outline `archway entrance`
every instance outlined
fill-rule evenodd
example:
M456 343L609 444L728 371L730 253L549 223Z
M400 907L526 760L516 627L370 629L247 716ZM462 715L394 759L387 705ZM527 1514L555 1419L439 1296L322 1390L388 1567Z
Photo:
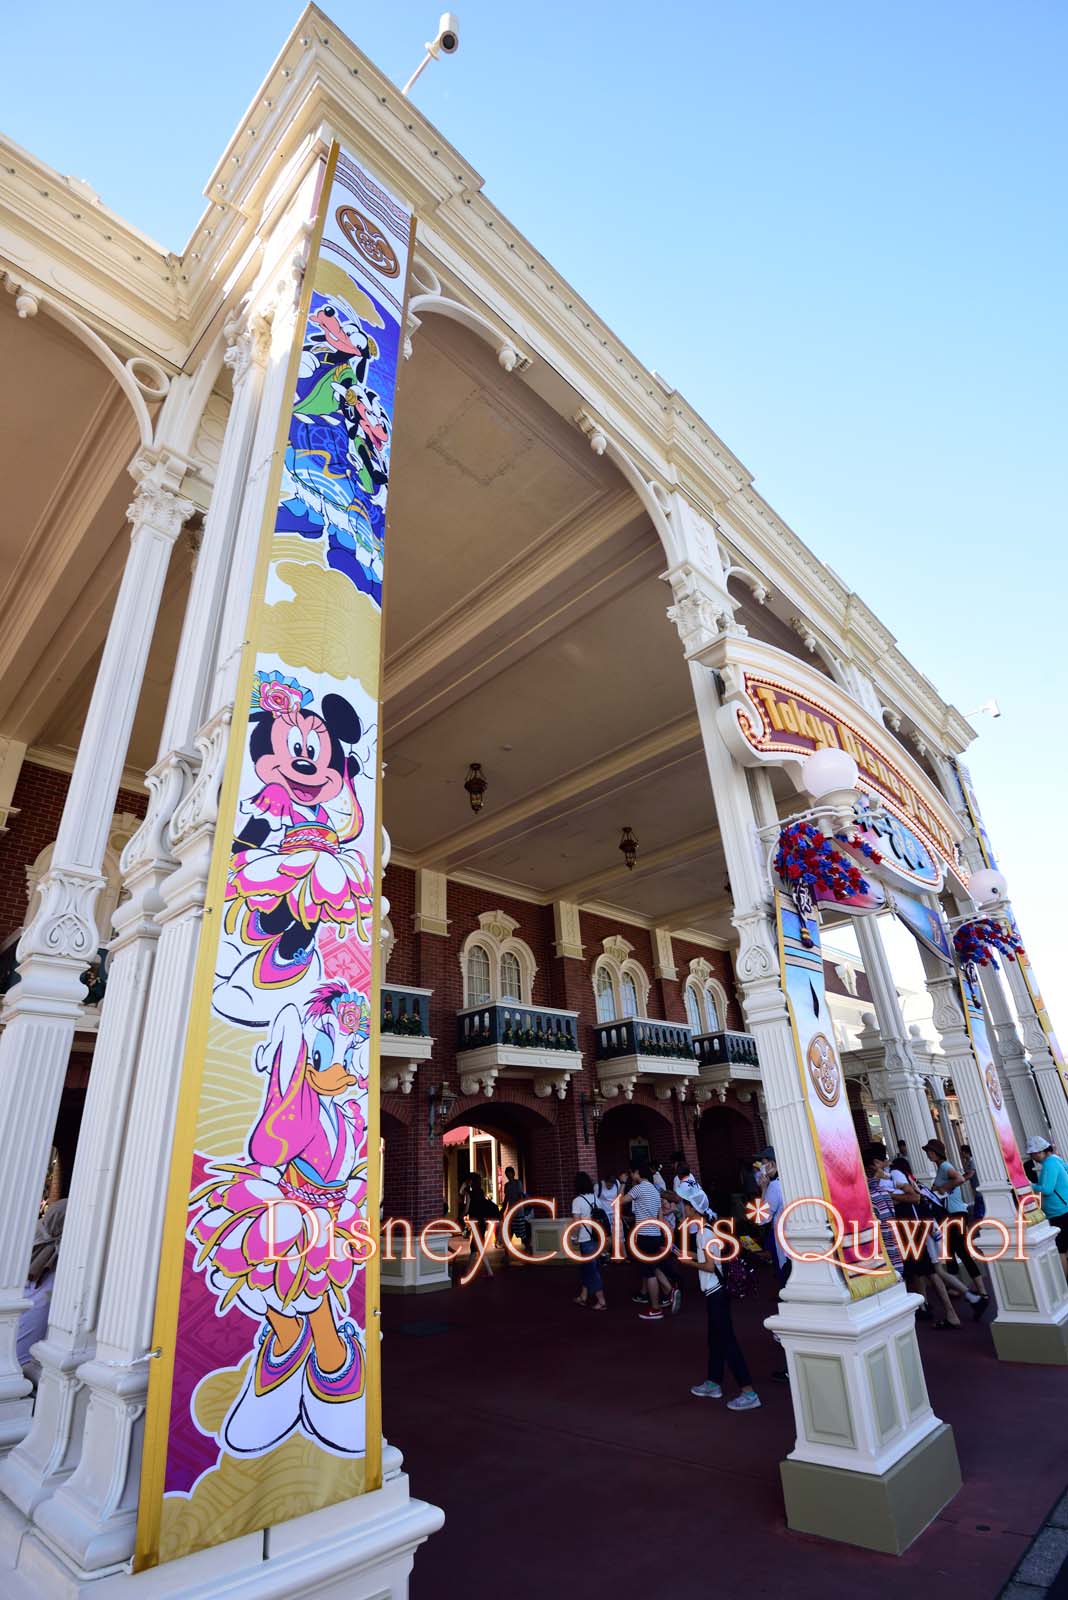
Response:
M752 1121L732 1107L715 1105L705 1109L697 1129L698 1164L702 1185L719 1215L731 1215L743 1191L742 1168L756 1153L756 1134Z
M512 1168L527 1194L553 1193L555 1183L543 1188L549 1178L548 1162L556 1140L555 1125L529 1108L502 1100L483 1100L468 1105L457 1112L442 1136L442 1193L443 1215L458 1217L460 1185L472 1171L480 1174L483 1190L502 1210L507 1169Z
M669 1159L675 1144L674 1128L667 1117L648 1106L634 1102L624 1102L605 1111L595 1137L598 1172L595 1176L617 1175L639 1164Z

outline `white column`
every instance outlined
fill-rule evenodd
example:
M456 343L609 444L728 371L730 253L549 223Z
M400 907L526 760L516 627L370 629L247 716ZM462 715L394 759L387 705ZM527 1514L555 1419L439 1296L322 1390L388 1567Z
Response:
M921 1168L923 1145L935 1135L922 1074L913 1054L892 973L876 917L857 917L855 921L856 936L875 1005L884 1055L885 1070L892 1100L897 1137L904 1140L909 1158L915 1168Z
M1068 1289L1056 1250L1055 1236L1047 1221L1024 1230L1026 1247L1022 1261L1010 1254L986 1267L994 1285L998 1312L991 1329L1001 1359L1068 1365ZM965 1024L956 974L923 946L920 950L933 1003L934 1019L961 1106L979 1181L986 1201L987 1218L1002 1222L1009 1230L1015 1252L1017 1208L988 1106L987 1093ZM1000 1242L991 1236L983 1248L992 1252Z
M26 1515L70 1473L78 1458L84 1414L77 1368L92 1356L105 1252L112 1225L114 1193L159 932L156 914L162 909L161 886L176 865L167 832L175 809L191 785L197 764L192 747L205 692L214 666L220 605L258 407L263 350L256 361L257 330L242 327L230 327L235 388L212 498L186 610L157 763L147 778L151 798L146 819L122 855L125 897L115 913L117 935L111 945L107 987L79 1141L47 1338L35 1348L41 1370L31 1430L0 1467L0 1488Z
M160 932L146 1011L98 1316L95 1355L77 1369L88 1396L81 1456L73 1473L34 1511L34 1521L75 1573L90 1574L130 1558L136 1525L142 1422L148 1378L146 1357L151 1337L174 1120L221 783L227 753L237 659L245 635L258 534L261 527L279 416L283 411L295 307L288 304L275 311L268 368L235 533L211 694L227 694L197 734L198 773L170 820L167 846L178 867L161 884Z
M1017 963L1006 960L1003 967L1019 1022L1024 1045L1030 1058L1034 1079L1057 1149L1062 1155L1068 1152L1068 1086L1050 1047L1049 1041L1037 1014L1032 996ZM998 915L1007 919L1010 926L1016 928L1016 922L1010 906L1006 904L998 907ZM1037 983L1032 970L1032 980Z
M16 1360L15 1343L30 1249L67 1062L85 988L79 976L97 947L94 905L104 880L100 869L172 548L192 507L175 493L185 470L180 463L142 451L131 468L139 484L129 511L131 542L63 812L52 864L40 883L35 911L18 945L20 981L8 994L0 1050L0 1080L5 1087L0 1107L0 1215L5 1219L0 1235L0 1446L16 1442L26 1431L30 1412L29 1387Z
M1045 1110L1013 1020L1010 1006L995 970L979 969L985 1003L993 1026L1002 1079L1007 1090L1006 1102L1020 1148L1024 1150L1028 1136L1037 1135L1046 1136L1049 1130Z
M931 1094L938 1112L939 1137L945 1145L948 1159L960 1170L962 1158L945 1091L945 1079L935 1072L928 1077Z
M853 1300L836 1263L796 1261L776 1312L765 1324L780 1338L790 1375L797 1441L781 1469L789 1526L831 1538L903 1549L959 1489L960 1477L952 1433L931 1411L916 1341L913 1297L899 1284L865 1300ZM771 1136L787 1203L822 1195L821 1173L798 1073L792 1029L780 981L777 942L770 914L769 885L745 771L735 764L716 726L719 701L712 673L699 664L690 626L691 676L734 903L733 920L741 942L735 967L747 1026L756 1041ZM800 1206L786 1231L794 1251L826 1252L831 1237L823 1205ZM911 1482L922 1485L918 1500L906 1507L898 1491L902 1475L890 1470L908 1456Z

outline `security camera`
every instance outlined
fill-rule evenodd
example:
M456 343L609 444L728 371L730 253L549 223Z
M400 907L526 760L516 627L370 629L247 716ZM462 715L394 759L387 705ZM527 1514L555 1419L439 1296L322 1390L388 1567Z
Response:
M457 16L449 11L440 16L438 34L433 43L427 45L427 49L436 56L439 50L446 54L452 54L457 52L459 47L459 24Z

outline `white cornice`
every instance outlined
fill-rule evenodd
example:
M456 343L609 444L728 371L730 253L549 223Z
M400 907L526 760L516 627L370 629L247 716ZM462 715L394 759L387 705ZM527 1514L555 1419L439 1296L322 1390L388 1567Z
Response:
M862 667L935 748L957 752L974 736L966 722L904 656L879 620L765 503L746 468L686 400L645 367L483 194L481 176L316 5L304 11L208 181L208 206L180 259L116 217L77 182L61 177L9 142L0 147L0 259L64 296L119 346L141 346L180 366L223 306L251 282L260 245L326 139L336 134L414 206L419 224L419 246L454 292L513 332L535 361L521 379L570 417L576 401L608 429L644 475L681 491L702 514L716 516L733 551L816 628L835 650Z

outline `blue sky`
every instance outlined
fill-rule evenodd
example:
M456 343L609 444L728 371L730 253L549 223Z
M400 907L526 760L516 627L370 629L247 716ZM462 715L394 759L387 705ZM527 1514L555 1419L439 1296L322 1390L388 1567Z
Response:
M463 0L461 53L424 73L414 99L485 177L487 192L642 358L679 388L741 458L776 511L880 614L911 658L965 714L996 695L1003 717L983 718L969 760L1030 951L1063 1034L1068 1034L1068 950L1058 836L1066 769L1058 707L1066 708L1066 250L1064 74L1068 11L1061 3L954 0L877 6L789 0L649 4ZM4 131L60 169L88 179L108 203L170 248L182 248L202 208L202 185L300 9L270 0L186 0L177 11L105 0L91 8L55 0L44 39L34 7L15 7L5 19ZM325 7L388 75L403 82L437 24L435 3L349 4Z

